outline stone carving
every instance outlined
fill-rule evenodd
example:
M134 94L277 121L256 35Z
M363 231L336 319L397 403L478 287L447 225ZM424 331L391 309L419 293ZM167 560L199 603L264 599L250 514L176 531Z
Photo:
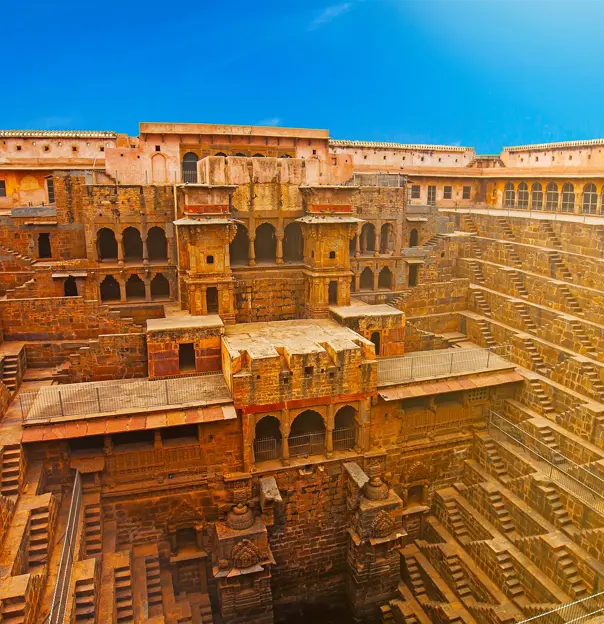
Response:
M384 538L391 534L394 529L395 524L393 519L385 510L381 510L375 517L370 528L370 535L374 538Z
M369 500L375 501L378 500L384 500L388 498L389 492L388 486L382 481L380 477L372 477L365 485L363 491L365 497Z
M241 502L233 507L227 516L226 522L230 529L243 530L251 527L254 523L254 516L252 510L248 508L249 507Z
M257 564L260 560L260 553L254 544L249 539L245 539L233 546L231 556L233 567L240 569L248 568Z

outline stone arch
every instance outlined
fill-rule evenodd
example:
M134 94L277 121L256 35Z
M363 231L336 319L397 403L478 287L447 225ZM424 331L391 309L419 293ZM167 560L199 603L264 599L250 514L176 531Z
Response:
M163 260L167 260L167 240L165 232L163 228L159 226L152 226L147 233L147 246L149 259L150 261Z
M374 273L369 267L365 267L361 273L360 280L360 290L373 290L374 277Z
M333 450L349 450L354 448L356 440L356 421L357 411L352 405L347 405L342 407L336 412L334 420L333 441Z
M97 252L99 260L117 260L118 256L118 245L114 231L109 228L103 227L97 233Z
M517 198L517 207L520 209L527 209L529 205L529 192L528 185L524 180L518 185Z
M516 196L515 188L513 182L509 182L505 184L504 193L504 208L514 208L515 204Z
M125 286L126 290L126 300L145 300L145 285L143 280L136 274L132 274L128 279Z
M380 233L380 254L391 254L394 250L394 229L391 223L384 223L381 228Z
M166 299L170 297L170 284L168 279L161 273L157 273L150 282L151 296L152 299Z
M368 252L375 252L376 248L376 239L375 226L371 223L365 223L361 230L361 240L360 238L361 253L364 254Z
M164 154L157 153L152 156L151 162L151 178L153 183L162 183L167 181L167 173L166 160Z
M381 335L379 331L374 331L371 335L370 339L373 344L374 344L376 356L382 355L381 354Z
M565 212L570 213L574 212L575 202L575 196L574 185L570 183L565 183L562 188L561 212Z
M300 224L296 222L292 222L287 225L284 231L283 254L284 261L289 262L298 262L303 260L304 240Z
M199 159L197 155L193 152L189 152L184 154L182 162L182 181L186 183L197 183L197 163Z
M276 417L272 415L265 415L256 422L254 440L254 454L256 462L281 458L281 446L282 442L281 425L280 420Z
M45 233L43 232L38 234L37 240L37 244L38 258L43 259L47 259L52 257L50 233Z
M543 210L543 189L541 183L536 182L531 185L531 210Z
M124 228L122 242L125 261L135 261L143 259L143 245L140 231L134 226Z
M236 233L229 245L230 263L232 266L239 265L246 265L249 260L249 237L247 228L242 224L236 224Z
M391 271L389 267L385 266L380 271L378 277L378 288L389 289L391 290L393 287L393 276Z
M101 301L120 301L120 286L116 279L111 275L107 275L103 280L100 285L100 291Z
M321 454L325 453L325 423L323 417L319 412L312 410L304 410L295 417L291 425L289 437L289 448L291 457Z
M220 157L227 157L227 154L223 152L217 152L215 155L215 156Z
M256 232L254 244L256 261L263 262L276 262L276 248L277 244L275 228L271 223L265 222L260 225L256 228Z
M74 277L70 275L67 278L64 283L64 296L67 297L78 296L78 289L76 281Z
M413 228L410 232L409 239L409 247L417 247L419 243L419 234L417 229Z
M219 314L219 297L218 290L215 286L211 286L206 289L206 306L207 314Z
M584 186L582 196L582 212L585 214L597 214L598 196L596 185L592 183L589 183Z
M557 211L559 202L559 195L558 186L555 182L550 182L546 188L546 211Z

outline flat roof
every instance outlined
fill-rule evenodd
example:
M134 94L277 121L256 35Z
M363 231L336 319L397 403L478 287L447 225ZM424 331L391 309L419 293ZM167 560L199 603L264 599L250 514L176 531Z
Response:
M201 328L210 327L221 327L224 325L219 315L215 315L195 316L187 314L176 315L163 318L147 319L147 332L160 331L179 329Z
M192 123L148 122L140 122L139 127L140 134L186 134L209 135L216 134L265 137L284 137L329 139L329 131L321 129L289 128L273 126L232 125L220 124Z
M354 303L348 306L331 306L330 310L341 318L353 318L365 316L402 316L404 312L386 304L380 304L374 305L360 302L358 303Z
M13 130L0 130L0 137L9 138L86 138L106 138L113 139L117 138L117 133L109 131L69 130L22 130L17 129Z

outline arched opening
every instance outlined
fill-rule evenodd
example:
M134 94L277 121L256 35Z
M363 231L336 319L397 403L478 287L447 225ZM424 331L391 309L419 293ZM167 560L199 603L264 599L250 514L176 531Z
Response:
M169 281L163 274L159 273L151 280L150 286L151 290L151 299L166 299L170 297L170 286Z
M116 279L111 275L107 275L103 280L100 285L100 289L101 301L120 301L120 286Z
M151 160L151 175L153 183L162 183L167 181L167 175L166 160L163 154L156 153Z
M145 300L145 285L143 280L137 275L132 274L126 282L126 298L128 301L137 300Z
M287 225L284 231L283 253L284 261L289 262L298 262L303 260L303 246L304 244L302 231L300 225L294 222Z
M418 231L415 227L410 231L409 240L409 247L417 247L419 243L419 236Z
M373 290L373 286L374 276L373 271L369 267L365 267L361 273L360 282L360 290Z
M349 256L351 257L355 257L356 255L356 246L358 237L359 236L355 234L352 239L349 240Z
M241 152L235 154L236 157L245 157L247 156L243 153L239 153Z
M38 251L38 258L50 258L52 257L50 237L50 233L39 233L37 241Z
M537 182L532 184L531 191L531 210L543 210L543 201L544 201L542 185Z
M517 202L517 207L520 209L527 209L529 204L529 192L527 183L523 181L518 185Z
M570 183L565 183L563 186L562 191L561 212L574 212L575 200L574 186Z
M247 228L243 225L237 224L236 234L229 246L230 262L231 266L242 265L247 265L249 258L249 238Z
M371 334L371 338L370 339L373 344L374 344L376 356L382 355L381 354L381 337L380 332L376 331Z
M348 405L341 408L336 412L334 424L334 430L332 436L334 450L349 450L354 448L356 440L356 422L355 418L356 410L351 406Z
M276 262L276 238L275 229L273 225L269 223L263 223L256 229L255 246L255 253L256 261L261 262Z
M559 202L559 193L557 184L552 182L547 185L546 192L546 211L557 211Z
M64 296L69 297L78 296L78 290L76 281L73 276L68 276L64 283Z
M110 228L101 228L97 234L97 248L99 260L117 260L118 256L118 246L115 234Z
M254 453L256 462L266 461L281 458L281 449L282 439L279 420L273 416L265 416L257 423L255 428Z
M407 505L410 506L415 505L419 505L423 503L424 485L415 485L408 488L407 499Z
M361 249L361 253L364 254L370 252L375 252L375 228L373 224L369 223L365 223L361 230L361 239L360 243Z
M382 225L380 233L380 254L391 254L394 249L394 231L392 226L389 222Z
M597 190L595 184L590 183L584 186L582 197L582 212L585 214L597 214L597 209L598 199Z
M418 265L416 264L409 264L408 284L411 288L412 287L417 285L418 273Z
M328 288L328 299L329 305L337 305L338 301L338 281L330 281Z
M297 416L292 423L289 438L289 448L291 457L315 455L316 454L323 454L325 449L325 428L323 420L320 414L313 410L306 410Z
M123 236L122 243L123 241L124 259L126 261L141 261L143 257L143 245L140 232L137 228L130 226L123 231Z
M218 291L216 287L208 287L206 291L206 300L207 314L218 314L219 308Z
M148 255L150 261L167 260L167 241L165 233L162 227L155 226L150 228L147 235L147 241Z
M182 181L186 183L197 183L197 167L198 157L195 153L189 152L183 156L182 165Z
M283 154L278 157L280 158L292 158L292 156L288 154Z
M378 277L378 288L383 289L392 289L393 285L393 276L391 270L387 267L383 267L380 271Z
M264 155L259 153L256 153L252 156L255 158L262 158L266 157Z
M505 184L504 197L504 208L514 208L515 204L515 190L514 185L511 181Z
M215 154L215 156L220 157L227 157L227 154L223 152L219 152Z

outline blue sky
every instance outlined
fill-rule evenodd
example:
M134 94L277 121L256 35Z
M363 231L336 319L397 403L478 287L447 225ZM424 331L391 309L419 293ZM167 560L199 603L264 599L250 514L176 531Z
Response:
M20 2L9 0L3 4L4 89L0 101L0 128L101 129L138 134L138 121L176 121L328 128L334 138L471 145L483 153L497 153L504 145L604 137L604 0L267 0L199 0L179 3L151 0L106 0L100 4L69 0Z

